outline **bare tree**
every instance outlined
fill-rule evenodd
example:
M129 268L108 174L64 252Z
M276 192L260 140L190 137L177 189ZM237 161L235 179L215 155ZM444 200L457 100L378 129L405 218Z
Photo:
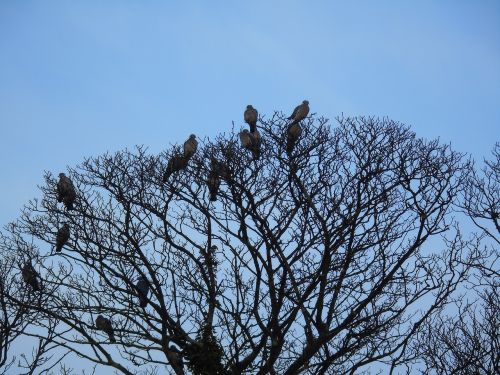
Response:
M22 307L36 310L45 317L36 323L42 327L50 322L58 322L51 343L64 351L125 374L157 371L166 367L176 374L319 374L359 372L375 364L394 369L415 359L408 346L428 318L449 300L459 284L467 278L470 265L481 262L485 254L462 238L452 213L470 169L469 161L440 142L422 140L400 123L377 118L340 118L332 131L324 118L305 118L292 148L287 146L288 123L284 115L276 112L271 119L260 118L258 139L251 151L239 145L237 134L222 135L211 141L202 139L195 154L183 155L179 146L159 155L151 155L143 148L90 158L68 173L77 195L70 211L58 202L57 179L47 172L41 198L29 202L20 219L7 228L4 238L16 238L19 247L36 247L36 266L43 281L43 303L8 296ZM59 253L55 251L58 230L68 223L71 235ZM172 161L184 158L178 169Z
M477 236L478 246L484 246L488 255L483 261L469 264L475 271L467 281L468 293L454 303L451 309L443 310L427 323L417 342L421 350L426 372L441 374L487 374L500 373L500 252L499 248L500 238L499 214L500 210L500 143L494 146L492 160L486 160L484 168L480 172L472 170L464 191L464 199L459 206L481 231Z

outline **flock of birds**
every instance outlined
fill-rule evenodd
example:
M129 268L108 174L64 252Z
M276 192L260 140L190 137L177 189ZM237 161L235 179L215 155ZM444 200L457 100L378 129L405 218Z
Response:
M260 159L260 151L261 137L257 129L258 112L252 105L248 105L244 113L244 121L250 126L250 131L246 128L239 134L241 146L251 152L254 160ZM287 126L287 136L286 152L290 155L302 133L300 122L307 117L309 110L309 102L305 100L296 107L288 120L292 120ZM196 152L198 145L196 137L193 133L184 144L183 152L172 156L169 161L163 179L165 183L171 174L178 172L187 167L189 161ZM221 179L229 179L229 168L223 163L212 157L211 162L211 168L207 180L211 202L216 200ZM57 202L62 202L67 210L72 210L76 197L76 191L71 179L61 172L57 186ZM24 282L37 292L41 290L40 276L29 261L23 267L21 271ZM141 276L137 281L135 287L140 308L147 307L150 288L148 280ZM66 223L57 231L55 251L60 253L70 238L70 225ZM95 321L96 328L108 334L110 342L116 342L111 321L102 315L98 315Z

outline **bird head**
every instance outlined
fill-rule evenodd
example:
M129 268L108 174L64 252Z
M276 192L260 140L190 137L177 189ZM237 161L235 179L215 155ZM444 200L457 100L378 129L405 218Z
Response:
M62 178L66 176L65 173L59 173L59 177Z
M303 100L303 102L302 103L306 105L310 104L309 103L308 100Z
M196 139L196 135L192 134L191 134L189 138L192 139Z
M66 223L62 226L66 229L64 230L69 230L70 228L69 224L67 223Z
M251 105L247 105L247 107L245 108L249 109L253 109L253 106Z

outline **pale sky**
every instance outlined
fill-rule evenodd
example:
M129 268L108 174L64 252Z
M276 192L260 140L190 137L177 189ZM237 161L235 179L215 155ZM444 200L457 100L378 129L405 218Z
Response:
M271 115L274 110L289 112L304 99L309 99L311 111L332 119L340 115L386 116L410 125L419 137L440 139L459 151L470 153L478 160L489 155L494 143L500 139L500 1L396 1L108 1L30 1L4 0L0 3L0 226L16 218L22 205L31 198L38 196L44 170L58 173L81 162L84 157L146 144L152 152L158 152L176 142L183 142L190 133L212 137L231 130L233 120L238 127L243 124L242 114L247 104L253 104L261 114Z

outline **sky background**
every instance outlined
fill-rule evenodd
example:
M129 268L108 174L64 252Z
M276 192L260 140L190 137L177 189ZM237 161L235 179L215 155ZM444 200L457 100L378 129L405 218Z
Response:
M499 134L500 124L500 1L254 1L248 2L226 1L25 1L1 0L0 5L0 187L0 226L14 219L25 202L36 195L45 169L57 174L68 166L76 166L85 157L146 144L152 152L158 152L176 142L183 142L190 133L213 137L219 132L230 131L233 122L240 127L245 106L252 103L262 114L271 115L274 110L289 112L304 99L310 100L311 111L332 119L340 115L386 116L410 125L418 135L428 139L437 137L457 150L470 153L479 160L488 155Z
M156 153L176 142L183 142L190 133L211 137L243 124L242 115L247 104L253 104L261 114L271 115L275 109L289 112L304 99L309 99L311 111L331 119L341 115L386 116L410 125L417 135L429 139L438 137L456 150L469 153L477 160L489 155L494 143L500 139L500 1L273 1L32 1L0 0L0 227L17 217L23 204L40 194L36 186L42 183L45 169L55 174L79 163L86 157L141 145Z

